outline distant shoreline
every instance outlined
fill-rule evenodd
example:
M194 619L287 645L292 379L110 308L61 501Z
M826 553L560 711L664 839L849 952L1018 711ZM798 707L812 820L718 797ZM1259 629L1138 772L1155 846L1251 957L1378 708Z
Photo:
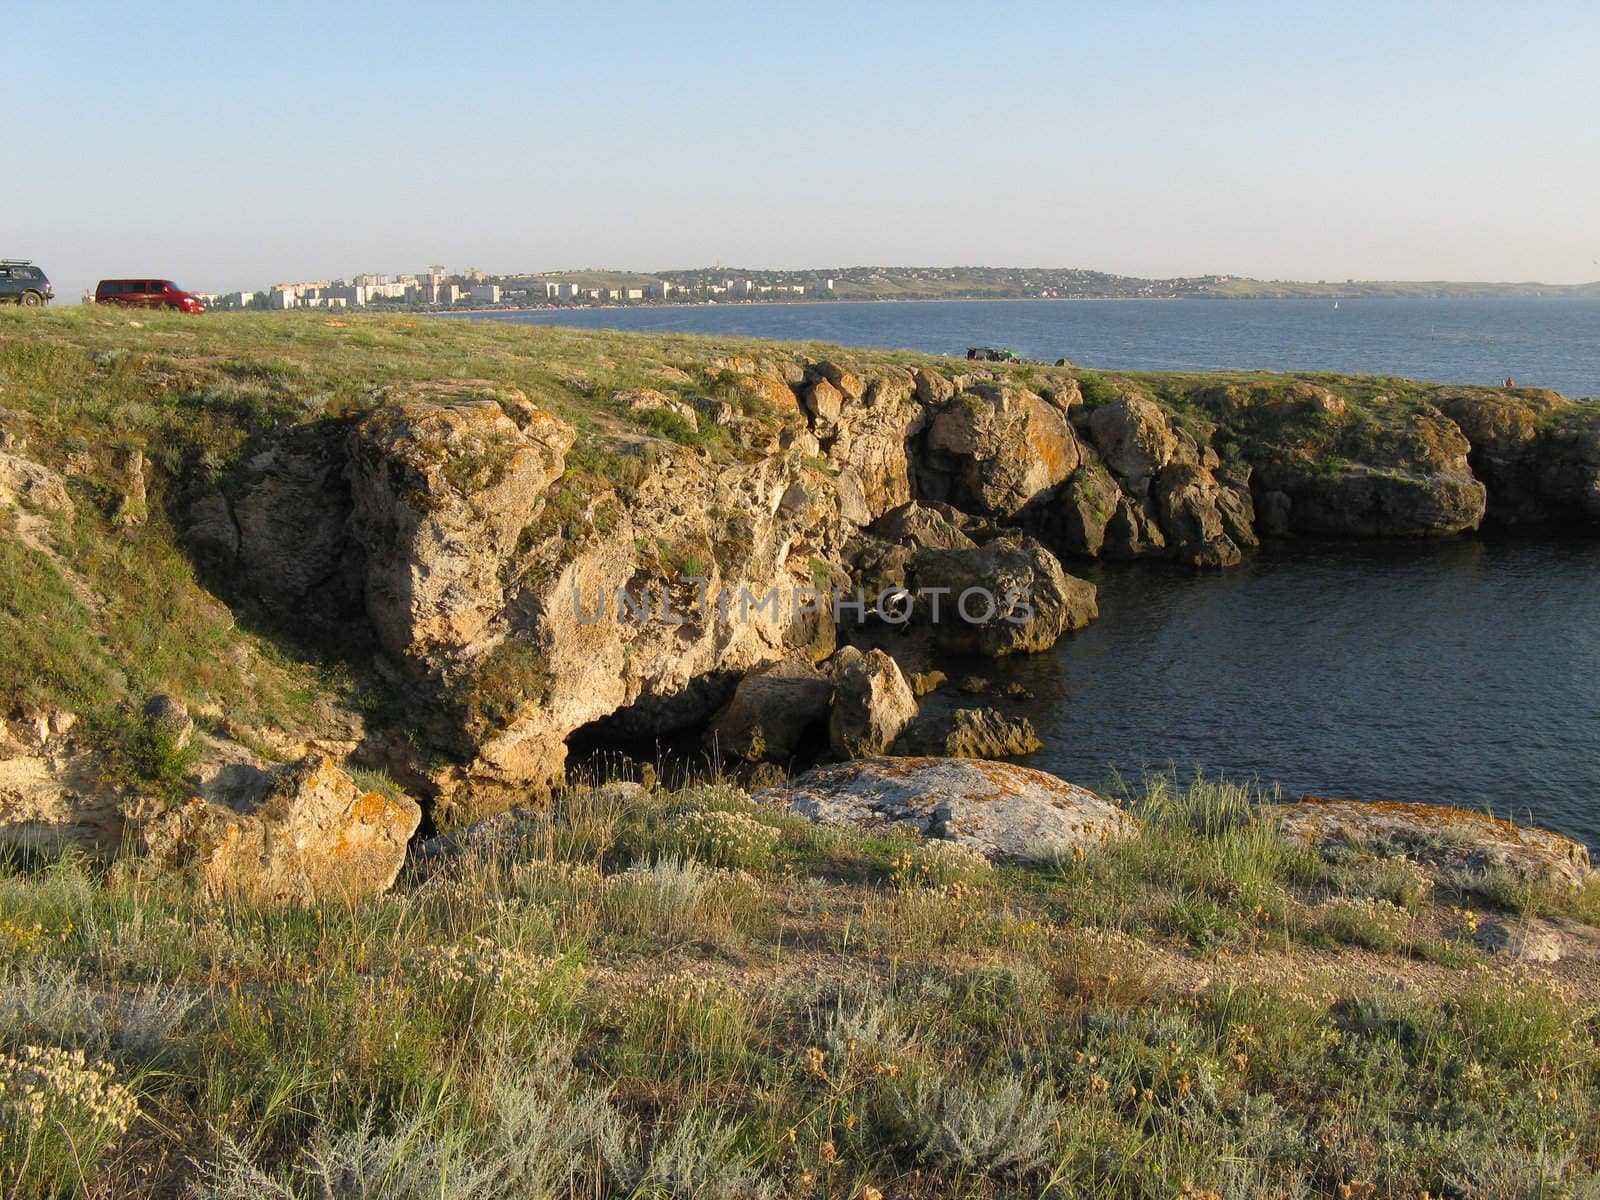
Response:
M889 304L1056 303L1190 303L1251 302L1334 303L1373 301L1416 303L1462 302L1579 302L1600 303L1600 297L1528 296L1259 296L1148 296L1062 297L866 297L833 300L717 302L661 302L641 304L613 304L557 307L527 306L456 310L415 310L407 315L446 317L482 317L502 314L643 311L682 309L832 308L850 304Z

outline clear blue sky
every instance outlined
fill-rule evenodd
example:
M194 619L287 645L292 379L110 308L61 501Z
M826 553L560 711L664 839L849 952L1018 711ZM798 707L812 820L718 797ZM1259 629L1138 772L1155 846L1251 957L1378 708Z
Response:
M372 270L622 267L647 270L701 265L980 264L1077 265L1146 276L1230 272L1280 278L1600 279L1600 8L1591 3L939 4L290 3L251 5L3 0L6 102L0 113L0 152L8 193L0 205L0 253L41 260L67 296L103 275L160 273L205 291Z

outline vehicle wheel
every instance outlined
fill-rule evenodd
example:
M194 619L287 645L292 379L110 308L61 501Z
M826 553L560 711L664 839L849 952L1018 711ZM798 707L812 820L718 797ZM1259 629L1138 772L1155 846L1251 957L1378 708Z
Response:
M31 291L24 291L19 299L19 303L24 306L40 306L43 302L42 297L39 293Z

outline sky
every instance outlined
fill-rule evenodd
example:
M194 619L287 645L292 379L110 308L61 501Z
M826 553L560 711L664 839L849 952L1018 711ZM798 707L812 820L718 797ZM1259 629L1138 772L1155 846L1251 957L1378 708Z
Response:
M68 300L101 277L158 275L207 292L442 263L501 272L607 267L648 271L701 266L986 265L1075 266L1150 277L1226 273L1285 279L1597 280L1600 268L1600 5L1585 3L982 3L472 3L267 3L253 5L0 0L9 99L0 112L0 255L38 260Z

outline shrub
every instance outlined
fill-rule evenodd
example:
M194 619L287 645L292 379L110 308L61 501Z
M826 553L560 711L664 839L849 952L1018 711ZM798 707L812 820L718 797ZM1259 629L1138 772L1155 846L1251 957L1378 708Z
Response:
M695 811L679 814L669 823L669 841L672 848L685 857L719 867L756 871L770 866L780 830L741 813L720 811Z
M981 853L962 844L943 840L932 840L914 843L894 860L891 871L891 883L901 889L950 887L958 884L970 887L993 880L995 872L991 864Z
M1050 1160L1064 1108L1047 1086L1037 1085L1015 1075L1009 1075L983 1088L964 1083L917 1078L908 1089L894 1092L896 1114L906 1143L918 1160L940 1166L1015 1177L1038 1169Z
M138 1115L138 1100L132 1088L116 1081L112 1064L89 1061L83 1051L28 1045L16 1056L0 1055L0 1183L7 1198L60 1196L75 1192L84 1176L112 1144L126 1132Z

